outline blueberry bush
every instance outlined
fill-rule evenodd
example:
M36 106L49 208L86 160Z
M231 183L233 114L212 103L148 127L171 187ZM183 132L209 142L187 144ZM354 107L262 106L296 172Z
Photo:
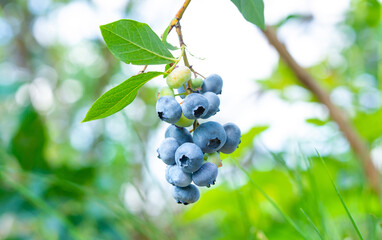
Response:
M156 111L159 118L163 121L172 124L166 131L166 138L157 149L158 157L167 165L166 178L168 182L174 186L173 196L177 202L185 205L196 202L199 198L199 190L191 182L200 187L204 186L209 187L215 184L218 173L218 167L222 166L219 153L231 154L239 146L241 135L239 127L232 123L228 123L223 126L215 121L211 121L200 124L197 119L208 119L219 111L220 100L217 95L222 93L223 79L217 74L213 74L205 78L190 66L186 54L186 49L181 31L180 20L190 1L185 1L183 6L163 34L161 39L154 33L148 25L133 20L123 19L100 27L104 39L108 48L117 59L128 64L141 65L146 65L140 74L131 77L122 83L103 94L91 107L82 122L86 122L107 117L121 110L133 101L140 87L152 79L162 75L166 80L167 85L159 91L156 106ZM262 1L233 1L246 18L263 28L264 26ZM177 48L166 42L167 36L175 26L180 42L181 47ZM161 65L165 65L163 72L145 72L148 65ZM175 59L170 50L181 50L180 56ZM185 66L178 66L183 57ZM249 4L253 4L256 8L247 8ZM183 101L179 103L176 99L177 95ZM190 132L185 128L192 125ZM212 154L211 161L208 157Z

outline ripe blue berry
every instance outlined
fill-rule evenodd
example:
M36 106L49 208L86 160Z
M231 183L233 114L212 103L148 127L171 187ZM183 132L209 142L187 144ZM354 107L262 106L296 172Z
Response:
M166 171L166 180L171 184L175 186L181 187L185 187L191 184L192 180L191 174L190 173L186 173L183 171L181 169L178 165L170 165L172 166L167 166Z
M164 96L160 97L156 104L156 109L158 116L160 119L169 123L176 123L180 118L182 114L182 110L179 104L173 97L167 96Z
M207 98L200 94L196 93L191 93L193 94L187 95L187 96L184 100L181 107L183 112L184 116L189 119L195 119L200 118L206 115L208 111L209 103L207 99Z
M185 205L196 202L199 198L200 194L198 188L192 184L186 187L179 187L175 186L173 190L173 196L176 201L180 204L184 204Z
M220 101L219 97L214 93L212 92L207 92L202 95L205 97L206 97L209 103L209 107L207 112L206 115L201 118L206 119L214 115L219 111Z
M177 88L177 93L180 94L185 93L185 89L183 84L181 87ZM179 95L183 100L186 96L187 95ZM186 88L189 86L187 85L189 84L185 83Z
M176 139L179 145L181 145L187 142L191 142L192 144L193 140L192 137L188 130L183 127L178 127L174 125L170 125L167 129L165 133L165 138L167 138L171 137Z
M176 89L180 87L189 80L191 79L191 72L189 68L185 66L181 66L176 68L168 75L166 80L167 84L170 88Z
M204 81L203 83L201 92L203 93L208 92L213 92L216 94L221 94L222 90L223 83L222 79L219 75L215 74L208 76Z
M204 158L202 150L195 144L193 143L184 143L176 150L175 155L175 159L176 163L184 172L191 173L196 171L200 168L203 163Z
M160 145L161 146L157 149L158 157L159 158L166 164L171 165L175 164L175 153L179 146L179 145L176 139L174 138L165 138Z
M241 132L238 126L232 123L228 123L223 126L227 136L227 139L225 143L219 150L219 152L222 152L226 154L229 154L235 151L240 143L241 133Z
M208 122L207 122L200 125L195 129L193 137L194 143L200 147L204 153L211 153L219 150L225 143L227 138L226 133L224 129L219 123L212 121Z
M192 174L192 179L194 183L198 186L203 186L210 187L210 185L214 185L216 181L216 178L218 174L218 170L217 166L213 163L209 162L205 162L200 168L200 169Z

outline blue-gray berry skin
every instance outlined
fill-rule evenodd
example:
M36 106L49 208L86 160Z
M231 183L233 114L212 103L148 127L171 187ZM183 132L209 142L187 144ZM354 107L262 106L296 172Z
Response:
M183 127L178 127L174 125L170 125L167 129L165 133L165 138L173 137L174 138L177 140L179 145L181 145L184 143L189 142L193 142L192 136L191 135L187 129Z
M211 153L219 150L225 143L227 138L226 133L224 129L219 123L212 121L201 124L197 127L194 132L193 139L194 143L200 147L204 153Z
M183 171L181 169L178 165L170 165L172 166L167 166L166 171L166 180L171 184L175 186L181 187L185 187L191 184L192 180L191 173L186 173Z
M156 104L156 110L159 118L163 121L170 123L176 123L180 119L182 112L182 110L180 104L173 97L169 96L163 96L158 99L158 100Z
M192 93L188 95L187 95L183 102L181 106L184 116L189 119L195 119L203 117L207 114L209 105L209 103L206 97L205 98L202 94L196 93Z
M200 169L192 174L192 179L194 183L198 186L203 186L210 187L210 185L214 185L215 184L218 173L218 169L216 165L215 164L210 162L205 162L200 168Z
M184 143L176 150L175 155L175 159L176 163L182 170L183 171L187 173L191 173L196 171L200 168L203 163L204 159L204 156L202 151L196 144L192 143Z
M209 107L207 112L205 116L201 118L206 119L214 115L219 111L220 101L219 97L214 93L212 92L207 92L202 95L205 97L206 97L209 103Z
M224 154L229 154L235 151L240 143L241 133L241 132L238 126L232 123L228 123L223 126L223 127L226 133L227 137L226 143L219 149L219 152L226 153Z
M179 146L179 145L176 139L174 138L165 138L162 142L157 150L158 156L164 163L168 165L172 165L175 164L175 153Z
M177 89L177 93L180 94L185 92L185 90L184 86L181 86L181 87ZM187 95L179 95L183 100L186 96ZM186 82L185 86L186 84L186 88L188 86Z
M199 199L200 195L198 188L194 185L190 184L192 185L190 185L186 187L179 187L175 186L173 190L173 196L177 203L186 205L192 203L196 202Z
M213 92L216 94L221 94L222 90L223 82L222 78L218 75L217 74L213 74L204 79L201 92L203 93L208 92Z

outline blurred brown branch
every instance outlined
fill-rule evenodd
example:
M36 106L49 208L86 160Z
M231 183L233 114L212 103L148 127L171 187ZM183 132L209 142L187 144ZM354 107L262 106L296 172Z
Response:
M299 65L291 55L283 43L278 38L272 27L267 26L263 33L270 43L276 50L284 61L294 73L299 81L316 96L318 100L328 108L331 118L336 122L360 161L363 167L367 179L371 187L376 193L380 193L380 182L379 173L372 162L368 147L364 141L352 125L349 119L331 100L329 95L306 70Z

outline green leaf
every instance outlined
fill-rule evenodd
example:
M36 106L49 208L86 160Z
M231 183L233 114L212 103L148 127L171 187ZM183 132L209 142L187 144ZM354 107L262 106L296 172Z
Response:
M322 126L328 123L330 121L328 120L323 120L316 118L310 118L305 120L307 121L305 122L318 126Z
M100 26L101 32L108 48L119 60L129 64L129 63L137 65L150 65L165 64L177 61L176 60L164 45L159 38L147 24L141 23L136 21L123 19L109 24Z
M28 106L21 115L21 121L19 127L12 138L11 143L11 151L23 169L28 171L37 170L47 170L48 166L45 158L44 153L46 145L46 126L43 120L39 114L35 110L32 106Z
M168 49L173 50L178 50L179 48L174 46L167 42L167 38L169 31L171 25L169 25L166 29L162 36L162 41L163 43Z
M236 6L242 14L245 19L250 22L256 25L262 29L265 29L264 10L264 5L263 0L231 0Z
M133 76L123 82L119 85L111 89L105 93L99 98L96 101L91 107L82 122L86 122L107 117L121 110L132 102L135 98L140 87L150 80L164 73L160 72L148 72Z

